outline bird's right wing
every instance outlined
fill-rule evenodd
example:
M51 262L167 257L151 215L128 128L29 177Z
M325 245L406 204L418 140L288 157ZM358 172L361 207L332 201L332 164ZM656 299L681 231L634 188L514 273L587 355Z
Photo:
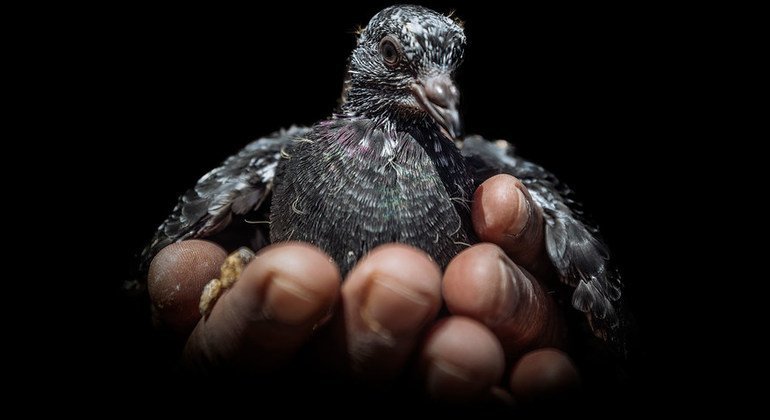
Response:
M219 167L210 171L200 179L194 187L181 196L178 203L170 215L159 227L152 241L143 251L141 257L142 268L146 269L153 256L165 246L181 240L208 237L219 232L230 224L234 215L243 215L259 208L269 195L282 150L292 141L302 137L308 132L309 128L293 126L287 130L281 130L249 144L236 154L230 157Z
M534 201L542 207L545 220L545 236L547 252L563 283L573 289L571 300L572 306L588 315L588 319L595 334L604 338L614 339L619 325L618 301L621 294L619 278L608 270L607 263L609 257L607 247L596 237L597 230L581 220L577 212L577 204L570 198L571 192L557 180L555 176L541 167L514 155L512 146L503 141L494 142L488 141L479 136L469 136L463 141L462 152L474 173L477 185L493 175L504 173L517 177L528 189Z

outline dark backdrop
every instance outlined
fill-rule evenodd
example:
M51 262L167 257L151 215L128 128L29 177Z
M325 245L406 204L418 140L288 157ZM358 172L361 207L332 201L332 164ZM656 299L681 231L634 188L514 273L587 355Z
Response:
M639 343L632 360L632 380L655 382L669 374L657 363L679 357L670 339L676 324L671 294L680 279L659 264L679 264L669 251L678 241L667 232L668 213L677 206L663 197L671 185L663 181L663 157L680 145L676 133L667 128L679 108L677 64L687 49L670 25L665 10L566 8L548 4L536 9L512 5L507 13L480 2L427 2L444 13L452 9L465 21L469 41L465 63L458 75L466 132L512 140L520 154L546 167L575 189L590 216L599 223L627 285L627 295L638 326ZM308 125L331 114L339 94L347 56L354 44L354 29L368 20L386 2L369 2L359 6L326 5L309 8L292 5L274 5L274 11L189 8L170 10L127 10L107 15L94 37L108 33L93 72L103 82L101 109L105 150L121 155L108 169L115 171L119 190L127 194L108 195L124 229L113 254L119 278L101 284L112 297L105 318L114 319L106 334L114 340L98 351L112 364L129 373L141 372L153 351L144 313L119 295L120 280L131 275L135 257L176 202L176 197L207 171L251 140L292 123Z

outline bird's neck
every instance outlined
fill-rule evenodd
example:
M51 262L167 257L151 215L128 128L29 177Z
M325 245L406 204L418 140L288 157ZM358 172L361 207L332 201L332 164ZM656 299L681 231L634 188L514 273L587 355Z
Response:
M346 120L356 124L363 124L367 133L362 135L361 141L369 146L368 136L379 132L385 141L384 145L397 145L406 146L408 142L416 143L426 151L438 168L450 167L464 173L464 161L453 140L448 138L435 121L425 114L418 111L410 112L387 101L379 99L381 95L357 84L350 80L346 80L338 111L334 116L334 120ZM404 142L407 138L412 140Z
M401 132L407 132L416 127L422 130L438 129L436 125L423 113L417 110L411 111L407 108L397 105L379 90L358 82L349 79L345 81L337 112L336 117L363 118L370 120L377 126Z
M348 102L342 102L338 110L334 115L334 119L365 120L370 122L370 128L382 130L385 134L394 138L404 134L410 134L416 138L424 138L438 136L451 143L451 140L445 137L439 127L430 117L416 112L412 113L406 113L402 110L385 105L370 104L366 107L360 107Z
M321 137L326 138L330 147L343 149L345 155L356 156L366 156L370 162L388 162L395 161L404 166L411 166L417 163L413 156L424 153L433 163L436 173L440 177L451 196L470 200L473 190L473 179L466 166L465 160L454 142L445 136L433 121L410 121L402 119L380 117L375 119L356 115L335 115L335 118L322 123L318 128Z

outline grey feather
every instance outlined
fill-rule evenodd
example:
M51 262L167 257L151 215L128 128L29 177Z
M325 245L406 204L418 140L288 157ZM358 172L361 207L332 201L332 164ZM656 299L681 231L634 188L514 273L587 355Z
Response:
M230 224L234 215L243 215L258 208L266 200L270 193L281 150L295 140L308 132L309 128L293 126L287 130L281 130L263 138L253 141L236 154L230 157L219 167L212 170L203 176L194 187L181 196L177 205L169 216L159 227L153 239L142 253L142 268L146 269L152 257L161 249L171 243L187 239L208 237L217 233Z

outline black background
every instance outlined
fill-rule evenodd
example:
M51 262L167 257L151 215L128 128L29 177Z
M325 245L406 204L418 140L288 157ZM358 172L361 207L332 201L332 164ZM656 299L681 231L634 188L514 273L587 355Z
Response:
M670 227L670 212L680 205L670 197L672 185L666 159L687 145L674 124L681 115L686 74L681 65L688 53L688 37L682 36L666 9L606 8L511 5L504 13L491 3L424 2L442 12L454 11L465 23L469 41L465 61L457 77L466 132L513 141L520 154L546 167L575 189L587 211L599 224L627 285L628 303L637 321L638 343L631 365L631 378L652 394L662 394L673 376L682 378L677 366L681 359L682 328L674 296L680 291L682 262L674 251L680 241ZM369 2L357 6L329 5L317 6L271 5L271 10L244 10L187 6L171 10L126 10L109 12L89 37L100 60L89 72L98 81L97 108L106 150L120 155L103 168L114 175L117 194L107 194L111 209L117 209L122 236L110 254L119 275L112 281L100 280L100 293L108 293L106 340L98 351L112 368L130 375L147 370L153 351L145 313L119 294L120 281L132 275L135 257L176 202L176 198L204 173L251 140L290 124L308 125L331 114L339 95L347 56L354 45L354 32L387 2Z

